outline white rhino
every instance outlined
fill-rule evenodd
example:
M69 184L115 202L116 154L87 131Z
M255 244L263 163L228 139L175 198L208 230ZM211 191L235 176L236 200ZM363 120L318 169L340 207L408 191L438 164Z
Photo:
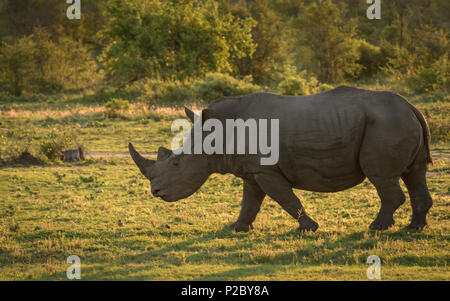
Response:
M277 202L299 223L299 231L315 231L319 226L305 211L300 201L294 193L293 188L318 192L335 192L344 190L359 184L366 178L374 185L381 200L381 209L369 228L377 230L386 229L394 224L393 215L397 208L405 202L405 196L399 184L400 177L404 182L410 195L412 208L412 218L408 228L421 229L426 225L426 215L432 205L432 200L427 187L426 178L427 164L432 162L430 151L430 134L427 123L421 113L404 98L391 91L373 91L342 86L332 90L308 96L282 96L269 93L256 93L244 96L221 98L202 111L203 121L213 118L223 121L227 119L279 119L279 159L276 165L260 165L261 154L210 154L176 154L160 146L156 161L145 159L129 144L130 154L141 171L150 181L153 195L170 202L185 198L197 191L212 173L231 173L244 180L242 207L239 217L233 226L236 231L249 231L266 194ZM186 108L186 113L193 122L194 113Z

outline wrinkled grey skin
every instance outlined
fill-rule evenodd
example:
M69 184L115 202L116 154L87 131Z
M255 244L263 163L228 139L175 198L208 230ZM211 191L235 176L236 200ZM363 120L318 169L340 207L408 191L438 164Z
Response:
M375 187L381 200L381 209L369 228L376 230L386 229L394 224L393 215L397 208L405 202L405 196L399 184L400 177L404 182L410 195L412 208L412 218L408 228L421 229L426 225L426 215L432 203L426 182L427 163L432 162L429 147L430 136L428 126L421 113L411 104L393 91L371 91L347 87L339 87L323 93L306 96L282 96L266 93L257 93L240 97L230 97L217 100L202 112L203 121L209 118L215 118L220 120L241 118L245 120L251 118L280 119L280 155L278 164L271 166L260 165L260 155L176 155L164 147L159 148L157 161L148 160L139 155L130 142L130 154L141 171L151 182L152 194L169 202L185 198L197 191L212 173L231 173L244 179L242 209L237 220L232 226L236 231L249 231L266 195L278 202L299 224L299 231L315 231L319 225L308 216L298 198L293 192L293 188L319 192L334 192L341 191L359 184L367 177ZM186 113L192 122L194 113L186 108Z

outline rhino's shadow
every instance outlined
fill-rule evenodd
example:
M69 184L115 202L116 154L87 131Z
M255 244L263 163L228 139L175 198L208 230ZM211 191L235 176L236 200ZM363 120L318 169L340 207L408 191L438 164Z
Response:
M263 258L252 263L244 261L245 266L198 277L192 280L235 280L236 276L243 277L267 276L278 271L286 271L293 263L295 258L295 265L312 266L317 266L325 264L336 267L340 266L365 263L370 252L376 246L379 241L388 241L393 242L397 241L410 242L420 239L435 239L435 235L418 231L409 231L404 229L394 232L359 231L346 235L342 235L337 239L331 242L326 242L321 246L314 245L312 241L334 234L333 232L326 232L311 234L300 234L294 230L278 235L274 234L266 236L270 240L270 236L282 239L298 235L298 239L305 239L312 242L303 248L300 248L295 251L279 252L274 256L269 258ZM405 254L390 258L390 264L394 265L421 266L425 267L438 265L442 265L441 259L433 256L421 256L419 263L416 256ZM223 260L229 263L236 263L235 255L231 255ZM314 255L321 252L322 253L318 260L312 259ZM304 257L308 259L305 263L300 259ZM322 252L324 248L328 250L326 254ZM357 251L359 253L355 259L354 255Z
M266 235L264 239L267 243L274 239L292 239L293 235L298 239L303 239L307 241L302 247L294 251L277 252L272 256L249 258L245 256L237 256L236 252L257 247L253 241L245 234L235 234L227 226L220 230L207 232L200 236L173 243L168 242L166 246L133 255L127 255L120 258L120 262L138 264L139 266L131 268L123 268L115 269L114 275L104 275L103 269L108 270L108 263L100 269L96 268L86 268L85 272L92 277L122 278L118 276L120 275L128 280L135 280L142 279L144 273L158 267L146 264L157 257L160 261L157 266L172 266L177 267L192 263L194 270L196 265L208 264L208 263L229 265L231 266L242 265L242 267L234 268L224 271L199 272L197 276L192 276L190 280L235 280L237 276L241 278L249 277L266 276L288 268L294 263L299 265L310 266L318 266L324 264L338 266L360 264L366 261L369 251L375 247L379 241L413 241L419 239L436 238L431 234L420 232L412 233L403 229L396 232L384 232L360 231L345 235L339 235L337 239L330 241L325 240L324 244L319 246L313 242L320 238L325 238L337 233L329 232L320 232L312 234L300 234L295 231L290 231L279 234L271 232ZM405 255L400 255L389 260L391 264L428 266L438 264L439 259L422 255L420 263ZM218 247L205 247L212 241L232 237L238 238L237 243L222 248ZM176 252L180 250L186 250L193 254L181 259ZM110 264L112 268L118 264ZM195 270L190 273L195 275ZM327 250L326 254L323 249Z

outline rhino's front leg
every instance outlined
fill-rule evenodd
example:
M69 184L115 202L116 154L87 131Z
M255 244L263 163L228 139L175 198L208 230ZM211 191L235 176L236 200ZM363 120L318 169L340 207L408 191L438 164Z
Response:
M256 183L256 182L249 180L244 180L243 198L242 203L242 208L239 216L237 221L231 225L232 229L233 229L237 232L247 232L253 228L252 224L256 217L260 209L263 200L266 195Z
M264 192L277 202L295 219L299 222L299 231L303 232L306 231L316 231L319 225L307 215L297 196L293 192L291 183L281 174L274 171L269 171L271 172L256 174L255 180Z

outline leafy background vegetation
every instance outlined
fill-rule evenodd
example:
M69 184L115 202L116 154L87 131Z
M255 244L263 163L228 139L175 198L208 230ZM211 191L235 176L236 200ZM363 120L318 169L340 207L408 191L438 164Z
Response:
M284 92L283 87L297 81L297 85L320 84L336 85L340 83L366 81L388 83L392 87L406 93L428 93L439 94L441 99L445 98L449 90L448 33L449 1L441 0L384 1L381 6L381 20L369 20L366 16L367 5L364 1L300 0L251 1L229 0L146 1L142 0L83 1L82 18L78 20L67 20L65 13L68 4L55 0L23 0L19 1L1 0L0 5L1 25L0 36L0 90L11 95L26 97L36 93L49 93L77 90L89 94L112 88L116 91L133 87L142 97L152 98L157 86L147 87L149 81L159 81L162 86L157 93L175 96L175 104L205 100L203 94L194 93L196 82L209 81L208 73L223 73L245 83L255 84L255 89ZM294 94L315 93L314 89L301 88L288 91ZM226 95L231 92L225 89L222 93ZM229 83L228 78L222 80Z
M366 280L366 257L374 253L382 259L382 280L449 280L449 133L450 125L448 41L449 2L445 0L401 0L381 1L381 20L368 20L365 13L368 6L364 0L276 0L272 1L206 0L163 1L159 0L83 0L81 20L67 20L65 0L0 0L0 279L65 279L66 258L74 253L82 258L82 279L145 279L149 280L212 279L270 279L274 280L339 279ZM300 235L294 231L296 224L268 197L251 233L235 234L226 227L237 218L240 206L242 182L230 176L213 175L196 194L173 205L151 197L149 182L143 178L127 154L127 142L134 141L138 149L152 157L160 145L169 147L173 134L170 130L171 121L182 116L183 104L199 110L222 95L240 95L258 91L266 91L289 95L305 95L327 90L341 84L371 89L392 89L406 97L422 111L430 126L435 162L427 175L434 203L429 216L430 227L422 232L403 231L412 211L406 202L396 214L396 225L385 233L366 230L379 208L379 200L372 185L367 181L352 189L334 194L295 192L304 199L306 208L321 226L317 233ZM76 163L61 162L64 149L78 147L87 150L86 160Z

